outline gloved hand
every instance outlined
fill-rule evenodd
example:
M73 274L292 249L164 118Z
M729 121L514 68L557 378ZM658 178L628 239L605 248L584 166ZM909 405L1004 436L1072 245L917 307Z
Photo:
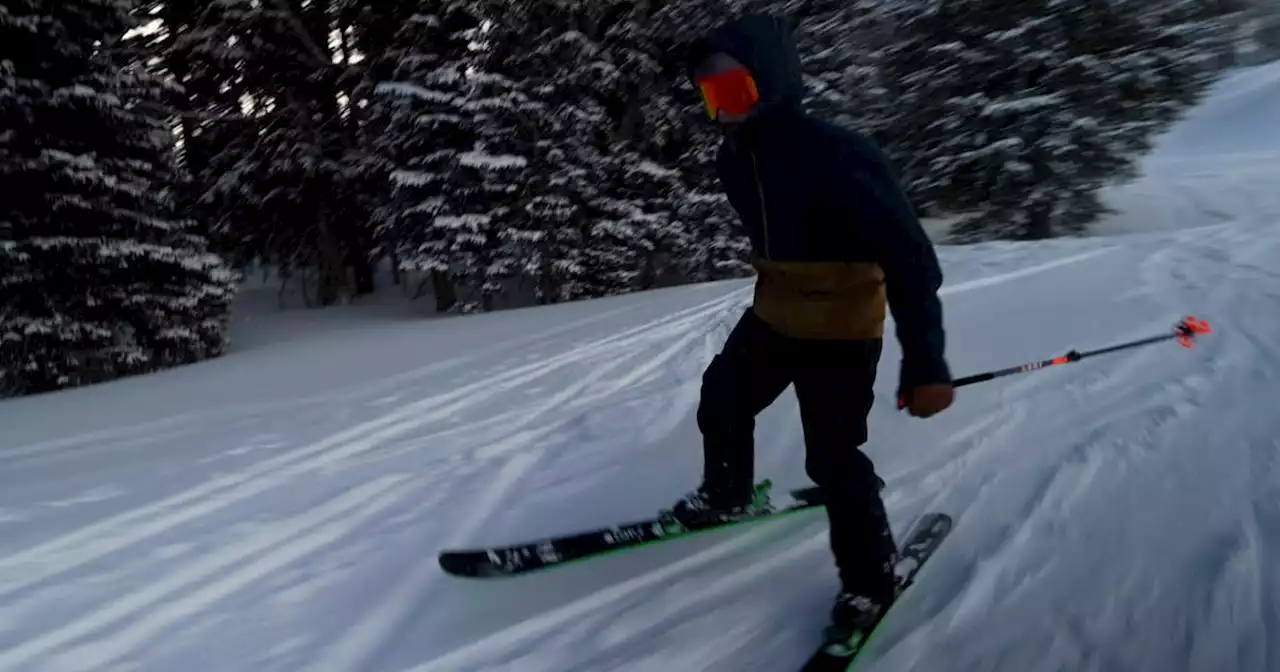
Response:
M924 385L912 388L901 393L901 404L913 417L922 418L929 418L949 408L955 400L954 388L950 383Z

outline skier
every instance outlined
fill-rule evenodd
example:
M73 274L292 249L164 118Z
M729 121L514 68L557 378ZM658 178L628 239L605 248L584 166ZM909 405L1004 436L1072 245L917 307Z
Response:
M899 393L911 415L925 419L949 408L955 396L944 355L944 333L938 292L942 279L935 252L880 151L864 136L808 116L801 106L801 65L787 20L767 15L749 15L722 25L691 44L687 74L701 94L707 114L724 131L717 161L718 177L750 240L757 277L753 302L704 373L697 421L704 438L704 471L702 485L675 505L669 514L688 527L750 515L770 505L754 486L754 418L792 384L799 402L806 450L805 471L826 493L832 549L843 585L832 611L833 624L853 630L870 624L894 596L893 564L897 553L880 495L884 484L863 452L888 303L902 350Z

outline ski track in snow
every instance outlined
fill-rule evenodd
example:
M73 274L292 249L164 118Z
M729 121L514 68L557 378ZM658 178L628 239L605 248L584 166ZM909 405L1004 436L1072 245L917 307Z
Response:
M275 558L297 555L292 549L301 548L308 552L336 535L331 528L354 530L363 517L382 512L383 505L370 505L369 500L393 502L398 498L399 485L409 476L388 477L370 482L289 521L269 525L240 543L223 548L198 560L130 595L0 654L0 668L21 668L36 656L53 651L88 634L144 613L148 616L124 633L113 636L110 641L91 646L92 655L80 655L74 650L61 655L69 663L59 666L68 669L75 667L70 660L85 660L84 669L92 669L97 664L113 661L126 652L143 644L177 614L190 614L225 594L224 584L251 581L276 563ZM165 602L186 589L234 569L238 571L214 584L174 602ZM274 548L273 553L246 566L245 561L315 527L320 529L290 545ZM343 514L348 514L342 525L324 524ZM362 509L365 515L351 516L349 512ZM159 604L166 605L157 611L148 611Z
M306 446L288 449L238 472L224 474L177 495L114 515L0 558L0 596L5 602L38 594L40 587L164 537L282 487L295 487L296 480L331 474L399 437L453 418L566 366L596 359L604 360L573 385L524 409L504 427L505 437L482 436L483 442L456 442L471 453L463 462L507 460L503 473L484 495L467 494L468 514L445 542L463 544L506 499L507 491L537 459L537 452L520 452L564 423L537 426L554 407L568 404L612 372L628 364L627 352L648 340L661 340L707 323L706 315L742 302L739 291L612 336L592 340L576 348L517 367L502 367L502 372L445 393L428 396ZM260 534L204 557L164 577L151 576L138 590L99 609L26 641L6 643L0 657L0 670L15 666L25 669L32 660L49 653L52 669L89 669L91 660L110 661L127 655L148 638L194 614L193 610L165 609L115 634L109 627L123 625L168 595L182 591L288 536L290 526L269 522ZM433 565L423 565L431 570L411 576L365 622L392 626L404 610L417 606L413 597L438 574ZM325 669L351 669L340 662L351 658L354 665L385 633L358 628L334 646L334 656L321 657ZM180 419L14 448L12 455L27 456L69 446L79 441L128 436L132 432L174 427ZM196 594L205 601L187 601L186 606L212 604L213 600L244 587L240 583L223 582ZM379 498L381 514L409 495L402 487ZM279 552L270 556L274 567L301 560L306 554ZM613 388L642 376L654 364L642 361L638 372L627 369ZM57 649L96 633L96 642L59 653ZM450 452L429 444L432 462L447 461ZM374 486L357 486L329 502L342 502ZM377 480L375 490L385 490L389 484ZM464 424L452 432L466 437ZM316 550L310 543L289 547ZM323 506L310 511L313 516L326 510Z
M502 543L645 516L696 484L701 458L694 418L701 374L752 295L748 282L730 282L437 325L423 330L485 325L456 356L405 351L403 367L390 375L235 403L174 406L158 383L152 396L159 409L23 429L12 445L0 445L0 669L64 672L111 669L401 671L666 669L727 671L793 669L816 643L835 584L822 516L807 514L507 582L464 581L441 575L434 557L443 548ZM1144 164L1145 178L1109 194L1124 214L1110 225L1117 236L1030 244L998 243L940 250L949 281L943 289L952 365L960 374L1148 335L1190 312L1216 327L1194 350L1158 346L964 389L953 410L928 423L910 421L892 409L898 352L888 338L867 450L888 483L886 502L895 531L930 509L951 513L957 528L865 653L862 670L1280 670L1280 468L1280 424L1272 410L1280 385L1280 191L1274 188L1280 145L1241 138L1261 101L1280 99L1280 68L1239 74L1177 128ZM805 483L796 409L789 393L759 418L757 470L784 488ZM146 386L139 381L13 403L41 418L68 416L65 399L91 409ZM363 357L367 351L331 337L312 356ZM268 358L250 353L242 366L265 366Z
M878 661L887 669L1140 669L1146 670L1273 669L1280 662L1267 634L1276 632L1276 583L1263 569L1276 561L1258 522L1260 510L1275 515L1280 487L1274 467L1277 427L1273 414L1248 400L1274 396L1280 376L1275 333L1280 284L1265 267L1280 259L1276 223L1234 223L1153 242L1141 270L1145 294L1174 311L1213 307L1207 316L1218 329L1190 356L1153 349L1111 362L1064 371L1065 390L1030 428L998 425L993 455L975 445L958 458L965 466L953 472L987 474L960 498L942 490L930 505L968 501L957 527L971 532L948 544L948 560L934 567L932 620L923 612L912 614L915 631L889 648L893 633L880 638ZM1105 585L1116 592L1101 613L1093 590L1076 600L1067 586ZM1045 377L1025 379L1027 402L1047 396L1047 386L1064 384ZM1217 531L1206 539L1184 534L1201 526ZM1170 648L1167 637L1180 632L1181 645ZM1018 440L1019 435L1037 437L1034 447Z

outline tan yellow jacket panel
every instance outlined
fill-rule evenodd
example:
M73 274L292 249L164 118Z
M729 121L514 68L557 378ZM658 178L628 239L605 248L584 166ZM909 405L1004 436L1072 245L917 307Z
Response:
M751 261L758 274L755 288L754 311L765 322L781 334L798 339L870 339L883 337L886 312L886 300L883 271L878 264L866 262L780 262L755 258Z

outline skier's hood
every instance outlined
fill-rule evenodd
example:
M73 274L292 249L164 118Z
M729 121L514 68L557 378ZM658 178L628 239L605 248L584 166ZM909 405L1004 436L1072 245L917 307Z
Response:
M776 109L799 107L803 94L802 68L790 21L784 18L770 15L749 14L723 24L691 43L687 56L686 72L691 80L694 68L709 54L719 52L727 54L745 65L755 78L760 95L760 113L765 114Z

